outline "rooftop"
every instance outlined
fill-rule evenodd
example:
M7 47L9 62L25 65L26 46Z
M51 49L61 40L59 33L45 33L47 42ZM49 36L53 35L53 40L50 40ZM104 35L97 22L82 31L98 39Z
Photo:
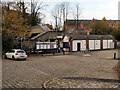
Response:
M77 20L67 20L66 23L67 26L73 26L77 24ZM90 25L88 24L93 20L78 20L78 24L79 26L82 22L84 26ZM108 20L106 21L116 23L118 21L120 21L120 20ZM96 21L100 21L102 20L98 20Z
M89 38L87 39L91 40L99 40L100 38L107 39L111 39L115 38L111 35L68 35L68 37L70 37L74 40L81 40Z

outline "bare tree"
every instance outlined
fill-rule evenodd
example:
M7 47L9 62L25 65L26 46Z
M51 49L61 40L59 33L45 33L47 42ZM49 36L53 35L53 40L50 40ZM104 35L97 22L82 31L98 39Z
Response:
M63 19L64 29L65 31L66 20L67 20L70 8L69 4L70 6L70 3L68 2L63 2L62 4L61 2L61 7L63 15Z
M80 8L79 4L76 4L75 7L76 10L73 10L73 16L76 21L77 21L77 25L76 28L78 28L78 22L81 12L80 13Z
M55 28L59 31L61 29L63 29L63 25L66 20L67 20L69 12L69 2L62 2L64 3L60 3L55 6L52 12L52 16L54 17L56 23L55 24Z
M34 0L33 1L31 0L31 25L34 26L40 24L42 20L45 16L42 12L43 8L47 6L48 5L44 5L43 2L37 3L39 2L35 2Z
M61 21L60 17L61 17L61 13L60 13L60 7L59 7L59 4L58 4L54 8L51 13L52 13L52 15L55 21L55 29L56 31L60 31L58 29L60 27L58 26L59 19ZM59 17L60 16L60 17Z
M66 21L67 17L68 19L69 9L69 4L71 3L67 2L63 2L62 4L61 2L61 7L63 15L63 21Z

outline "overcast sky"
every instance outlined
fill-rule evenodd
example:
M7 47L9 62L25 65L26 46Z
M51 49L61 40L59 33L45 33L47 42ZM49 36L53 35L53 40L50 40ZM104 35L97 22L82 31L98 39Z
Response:
M49 22L53 22L52 16L51 15L51 10L55 7L53 6L59 2L71 2L73 4L79 3L81 13L80 18L81 19L92 19L94 17L96 19L102 19L104 17L109 20L109 19L116 20L118 19L118 3L120 0L36 0L39 2L43 1L45 4L48 4L47 8L43 11L46 15L46 19L44 19L45 24L46 23ZM69 18L73 18L73 16L69 16ZM23 0L27 2L30 0ZM10 1L14 1L15 0L8 0ZM7 0L5 0L7 1L9 1Z

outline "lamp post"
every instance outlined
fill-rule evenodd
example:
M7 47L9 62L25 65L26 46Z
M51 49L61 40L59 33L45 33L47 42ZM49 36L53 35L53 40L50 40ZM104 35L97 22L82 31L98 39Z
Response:
M23 49L23 45L25 44L25 38L26 34L24 34L22 39L22 36L21 39L21 49Z
M22 36L21 38L21 50L22 48Z

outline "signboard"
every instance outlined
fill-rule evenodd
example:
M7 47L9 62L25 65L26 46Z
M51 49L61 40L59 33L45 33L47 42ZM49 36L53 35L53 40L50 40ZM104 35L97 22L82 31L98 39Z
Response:
M56 37L62 39L64 37L62 36L58 36Z
M36 42L36 48L37 50L42 49L57 49L57 45L56 42Z

